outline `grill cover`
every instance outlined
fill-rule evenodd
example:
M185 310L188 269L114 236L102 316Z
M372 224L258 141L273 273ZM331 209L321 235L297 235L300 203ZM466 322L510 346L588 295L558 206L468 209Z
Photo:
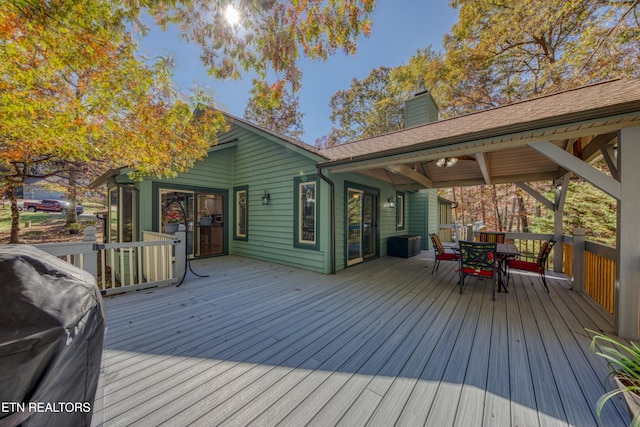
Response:
M90 426L101 362L105 325L103 303L95 279L89 273L31 246L23 245L0 245L0 403L0 426Z

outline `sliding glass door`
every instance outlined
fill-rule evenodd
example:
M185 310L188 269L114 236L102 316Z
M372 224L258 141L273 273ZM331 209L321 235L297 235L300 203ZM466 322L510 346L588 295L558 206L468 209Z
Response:
M186 227L188 253L191 258L202 256L219 255L224 253L224 241L225 237L224 218L225 205L224 194L216 193L190 191L186 190L160 189L160 207L162 215L160 219L162 230L166 232L167 225L172 220L177 220Z
M378 198L377 194L363 190L354 188L347 188L347 265L352 265L363 261L377 255L377 245L378 237L377 216Z

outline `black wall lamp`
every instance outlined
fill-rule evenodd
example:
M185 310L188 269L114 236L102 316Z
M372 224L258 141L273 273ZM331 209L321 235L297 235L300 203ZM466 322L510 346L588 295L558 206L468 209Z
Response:
M267 190L264 190L264 193L262 197L262 204L264 205L268 205L270 200L270 195Z

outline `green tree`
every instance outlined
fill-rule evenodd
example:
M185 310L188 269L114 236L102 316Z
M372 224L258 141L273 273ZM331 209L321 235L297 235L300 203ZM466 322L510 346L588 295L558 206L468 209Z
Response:
M402 129L404 117L404 101L417 93L427 89L438 80L430 77L437 74L427 70L436 63L439 57L430 47L418 50L407 64L392 68L383 66L372 70L368 76L361 80L353 79L349 89L338 91L332 97L329 104L332 112L330 117L334 125L326 141L317 141L318 145L330 146L358 139L370 137Z
M304 114L299 111L299 98L287 92L280 101L266 106L253 98L250 99L244 113L245 118L265 128L286 136L299 139L304 135L304 129L302 123L302 119Z
M400 129L402 125L402 102L393 97L390 77L391 69L387 67L381 67L373 70L364 80L353 79L349 89L336 92L331 98L329 104L332 110L331 119L334 125L328 137L329 146L340 144L345 142L377 135L394 130Z

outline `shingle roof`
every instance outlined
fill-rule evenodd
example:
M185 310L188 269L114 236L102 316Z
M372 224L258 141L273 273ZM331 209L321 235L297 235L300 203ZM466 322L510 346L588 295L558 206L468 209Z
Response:
M319 154L332 160L327 163L338 162L339 163L415 150L432 148L489 137L525 131L602 117L606 115L619 114L640 110L640 80L632 79L617 79L594 84L491 109L365 139L321 150Z

